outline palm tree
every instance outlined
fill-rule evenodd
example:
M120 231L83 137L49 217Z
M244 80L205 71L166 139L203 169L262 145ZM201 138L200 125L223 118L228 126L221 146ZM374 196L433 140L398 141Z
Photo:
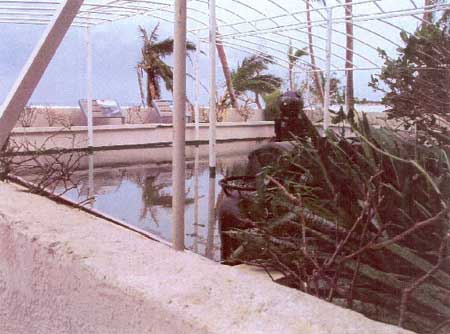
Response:
M352 0L346 0L345 12L346 16L346 69L353 68L353 31L352 8ZM350 109L354 109L354 89L353 70L346 70L346 90L345 94L348 102L348 108L347 113Z
M167 56L173 53L174 47L174 40L171 38L167 38L161 41L158 41L158 33L159 23L149 35L144 27L140 26L139 29L142 35L143 45L141 50L142 54L142 58L137 67L137 74L141 97L143 105L144 105L145 96L144 91L146 91L146 102L147 106L151 105L153 100L161 98L161 92L160 81L163 81L167 90L172 91L173 89L173 73L171 67L165 63L162 59ZM192 51L196 49L195 45L191 42L187 42L186 47L188 51ZM147 79L145 89L144 88L144 73Z
M296 49L294 52L294 49L291 44L288 51L288 58L289 62L288 66L289 76L289 88L292 92L296 89L293 75L293 71L296 64L301 57L308 55L307 51L306 53L306 48L304 49Z
M244 94L248 91L255 93L255 102L258 108L262 110L262 107L259 99L260 95L269 94L281 87L282 79L274 75L262 73L268 69L268 65L273 63L272 57L260 55L254 55L244 58L241 64L239 64L236 70L231 73L232 81L235 91L239 95Z

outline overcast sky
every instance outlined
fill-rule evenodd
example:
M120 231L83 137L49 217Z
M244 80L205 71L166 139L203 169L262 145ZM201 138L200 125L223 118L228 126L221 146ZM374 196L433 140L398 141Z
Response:
M151 30L159 20L148 18L134 18L98 26L92 29L92 36L94 43L94 98L114 98L123 105L136 104L140 101L136 75L136 65L139 61L141 42L138 26L142 25ZM71 28L37 88L30 102L36 104L77 105L79 99L86 96L86 66L85 29ZM0 42L2 46L0 53L0 102L3 101L45 28L40 26L0 24ZM285 57L284 49L280 46L280 42L287 44L290 39L277 35L272 42L254 37L247 45L249 52L266 49L270 53L279 58ZM373 93L367 86L372 71L355 72L355 84L356 96L376 99L380 96ZM355 41L355 49L364 57L355 56L355 65L366 67L371 65L362 57L381 63L375 50ZM372 45L381 47L394 56L396 52L393 44L375 36L367 40L367 32L355 28L355 35ZM345 40L343 35L335 34L334 38L336 55L333 62L339 67L343 67L343 61L340 57L345 56ZM376 30L387 38L399 43L398 31L390 29L378 22L370 22L369 28ZM219 0L218 4L225 9L218 9L218 17L237 23L240 19L230 14L231 0ZM250 53L230 48L226 48L230 65L234 68L238 62ZM413 31L419 22L410 18L400 18L395 20L396 24ZM208 57L203 55L201 65L201 76L204 84L208 86ZM168 23L162 22L160 28L161 38L171 36L173 27ZM257 19L258 15L251 9L240 7L238 15ZM393 6L409 3L409 0L381 1L386 10ZM306 36L303 32L292 37L298 41L296 47L306 47ZM287 71L280 66L272 66L271 71L287 79ZM318 48L317 53L318 57L324 57L325 40L316 40ZM270 15L277 15L281 10L272 6L271 8L263 7ZM360 5L357 10L362 14L366 10L373 10L373 5ZM188 96L193 99L193 81L188 78ZM285 1L289 10L295 11L294 1ZM219 85L224 85L220 66L218 66ZM230 26L220 31L224 34L234 33ZM207 94L203 89L202 103L207 103ZM321 28L315 28L315 33L323 35L325 31ZM267 24L263 22L256 26L263 30ZM343 72L335 72L339 78L343 79ZM248 26L239 26L244 31L252 28ZM192 72L192 66L188 61L188 71ZM272 52L273 48L279 48L281 52ZM343 24L335 29L344 30ZM165 93L165 98L170 98L170 94ZM196 16L204 21L206 17ZM171 64L170 56L166 61Z

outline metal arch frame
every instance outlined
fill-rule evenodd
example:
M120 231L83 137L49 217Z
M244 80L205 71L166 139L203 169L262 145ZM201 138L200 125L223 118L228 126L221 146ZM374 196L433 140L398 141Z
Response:
M240 1L236 0L231 1L236 2L248 9L253 11L259 15L263 15L263 17L257 19L247 20L243 19L242 21L230 23L226 25L218 26L218 28L223 28L231 26L241 25L246 24L254 24L266 21L271 21L279 27L278 23L272 21L276 19L280 19L288 17L294 17L301 14L305 14L308 10L305 9L291 13L281 14L270 16L266 15L260 11L255 9L255 8L244 4ZM320 8L311 8L311 12L315 12L319 13L327 8L334 8L342 7L346 6L341 4L339 5L331 6ZM362 0L364 1L354 2L351 4L356 5L365 4L373 2L381 1L383 0ZM281 27L291 26L295 26L295 24L289 24ZM323 14L319 14L325 19L327 18ZM305 4L306 0L300 0ZM199 1L197 0L191 0L194 1ZM266 0L264 1L270 1Z
M242 16L231 10L225 7L216 6L220 9L243 20L248 24L252 25L257 30L256 24L250 21L246 21ZM279 41L275 41L264 36L254 36L263 40L276 43L285 46L286 50L290 46L288 43L283 43ZM260 11L256 11L253 7L250 7L240 1L238 1L239 4L246 7L251 9L257 13L263 16L263 20L267 18L267 15L266 15ZM235 45L234 49L239 49L242 51L247 52L248 50L243 49L236 43L228 42L227 44L228 46ZM298 57L294 57L301 63L305 64L309 67L313 68L312 64ZM298 39L292 38L287 36L280 33L274 33L277 35L284 38L288 38L295 41L305 43ZM284 68L281 63L276 61L286 62L283 58L273 57L276 64ZM356 55L375 66L376 64L370 61L366 58L358 53L355 53ZM327 60L316 55L316 58L320 59L325 62ZM207 3L207 1L203 0L195 0L198 2ZM285 50L281 50L273 49L282 54ZM241 40L242 41L251 44L256 44L249 41ZM230 26L233 30L238 31L233 25ZM254 48L255 52L249 54L261 53L261 51L256 51ZM338 55L336 56L345 61L345 58ZM325 50L324 48L319 47L316 45L313 47ZM296 32L304 32L298 29L295 29ZM272 20L274 24L280 27L276 22ZM341 46L336 43L331 44L336 45ZM273 0L269 2L274 3ZM234 40L238 40L236 37ZM296 18L297 22L299 20ZM321 38L325 40L325 38ZM346 49L346 47L342 47ZM335 68L337 67L333 65ZM305 0L302 1L305 2Z
M273 4L277 7L284 10L288 15L293 17L299 22L300 22L295 13L291 14L283 7L276 3L272 0L266 0ZM290 46L288 43L283 43L279 41L275 41L264 36L254 36L261 39L283 45L287 48ZM224 7L218 7L243 20L245 19L242 16L237 14L236 11L232 11ZM359 53L354 51L354 55L355 55L370 63L372 65L378 65L373 62ZM281 33L275 33L276 35L293 40L298 42L307 43L298 39L287 36ZM266 20L268 16L258 10L257 13L265 17L259 20ZM346 50L347 48L337 43L333 42L332 41L332 45L337 46ZM312 64L296 57L300 62L308 64L309 67L312 67ZM323 40L327 39L317 34L313 34L313 36ZM308 33L304 31L299 29L295 29L295 32ZM249 21L245 21L245 23L250 24L257 28L254 24ZM345 35L345 33L333 29L333 31ZM325 50L325 48L318 47L317 44L313 47ZM319 14L324 17L319 11L323 9L315 9ZM239 1L240 4L252 9L254 8L247 6ZM341 56L337 55L337 57L345 61L345 59ZM325 62L326 60L318 56L315 56ZM282 53L286 50L277 50L278 52ZM238 29L233 26L230 26L235 30ZM356 37L355 40L360 41ZM276 16L277 18L283 16ZM377 48L371 47L375 50ZM201 2L207 2L206 0ZM276 22L274 23L279 26ZM230 41L229 45L232 43ZM371 46L367 44L366 46ZM305 2L305 0L302 1Z
M285 38L290 38L282 32L297 32L307 34L304 30L308 25L299 26L300 20L297 15L304 14L305 10L295 11L291 13L279 2L272 0L262 0L280 9L284 13L271 16L256 8L240 0L230 0L235 4L252 11L258 18L248 19L227 7L216 5L218 9L234 16L239 20L229 24L218 16L218 28L231 27L235 32L221 35L222 41L228 38L239 36L239 40L252 45L253 41L243 41L245 37L256 37L263 40L280 45L278 52L283 53L289 45L280 41L276 41L263 35L268 33ZM83 27L90 25L97 25L120 20L139 15L152 17L172 23L174 22L157 12L173 13L173 3L164 1L144 0L133 1L129 0L106 0L102 3L85 3L77 16L74 26ZM44 18L49 16L59 1L46 1L40 0L32 1L14 0L4 1L0 0L1 8L11 8L16 12L0 14L0 24L36 24L43 25L50 21ZM362 29L393 44L393 42L374 31L357 23L374 20L390 25L383 20L400 16L408 16L420 21L424 20L416 16L426 11L439 11L450 6L445 4L436 4L424 7L419 7L414 0L409 0L413 8L409 9L401 9L387 12L383 10L380 4L384 0L358 0L351 3L354 7L366 4L373 4L379 9L379 13L352 15L353 25L358 29ZM339 0L334 0L333 4L326 7L312 7L310 11L321 16L324 20L312 20L310 27L316 27L325 28L326 22L325 14L321 13L329 8L345 8L346 4ZM188 32L193 33L203 31L207 26L206 22L189 15L188 20L199 23L203 28L193 29ZM207 11L188 5L188 11L207 17ZM281 18L294 18L297 23L281 25L275 21ZM372 66L377 64L360 53L353 51L355 56L363 60ZM260 29L256 28L257 22L270 22L275 27ZM208 4L208 0L189 0L188 4L198 3L203 6ZM333 24L346 22L347 18L338 17L333 19ZM240 30L237 26L246 24L250 25L254 30ZM332 59L345 60L339 53L332 51ZM353 36L355 41L375 50L376 48ZM314 33L315 38L326 41L325 37L319 33ZM332 41L332 45L346 51L346 47ZM352 68L356 71L360 68L367 68L367 66L353 64ZM342 31L333 28L333 33L347 35ZM297 38L291 38L297 43L308 44ZM312 47L322 50L326 49L314 43ZM40 7L30 7L31 3L36 3ZM410 32L390 24L401 31ZM309 63L303 59L299 61L304 64ZM27 4L25 9L18 6ZM20 15L31 15L25 18ZM43 11L43 13L34 13L37 11ZM302 0L303 4L308 0ZM292 47L299 47L297 44ZM310 70L314 71L318 68Z
M359 28L376 35L376 36L381 37L385 40L388 41L393 44L398 46L400 45L396 44L380 34L379 34L376 32L357 24L354 24L354 26ZM269 29L265 29L264 33L265 32L275 33L276 31L276 29L272 28L267 28ZM294 31L300 31L300 29L293 29L288 28L283 30L289 31L293 30ZM322 27L324 26L323 23L321 24L311 24L311 26L318 26ZM260 33L259 31L258 33L253 35L253 36L261 38ZM353 53L357 56L362 56L356 52ZM396 27L401 31L407 31L398 27ZM337 32L341 34L347 35L346 34L339 31L337 31ZM354 66L353 67L354 70L358 70L358 68ZM343 21L341 18L342 23L348 21L344 19ZM434 5L430 7L436 7L436 5ZM291 15L295 15L298 13L294 13ZM314 45L315 48L317 48L317 45ZM441 10L441 8L439 8L436 10ZM391 12L390 12L386 14L391 14ZM358 39L356 39L354 40L358 41ZM402 16L406 16L408 15L404 15ZM282 16L278 16L276 17L280 17ZM374 48L372 47L372 49L376 49ZM319 13L321 12L319 11L318 11ZM322 17L324 16L322 15L321 15ZM337 30L332 30L335 31Z
M244 6L253 10L264 17L258 20L265 20L269 19L279 27L282 27L272 19L279 18L284 16L276 16L271 19L266 15L260 11L257 11L252 7L246 5L240 1L237 2ZM287 49L290 45L287 43L283 43L279 41L275 41L270 39L265 36L258 35L253 37L255 37L282 45ZM239 18L245 20L242 16L236 13L236 11L232 11L224 7L219 7L218 7ZM290 39L299 42L306 43L298 39L287 36L281 33L273 33L281 37ZM356 52L354 52L355 55L376 66L376 64L367 59L367 58ZM241 24L248 24L252 25L256 30L257 28L255 24L256 20L252 21L242 21ZM292 16L294 18L299 22L299 19L295 15L297 13L289 14L285 8L284 10L288 13L288 16ZM266 0L279 8L283 8L272 0ZM341 48L348 49L336 43L332 42L332 44ZM327 39L316 34L312 34L315 36L323 40ZM305 31L298 29L293 30L297 32L306 33ZM316 44L314 47L320 49L325 50L325 48L318 47ZM301 63L305 63L305 61L296 57ZM237 31L237 28L232 25L230 27ZM325 62L326 60L320 57L315 56ZM281 53L285 52L285 50L277 50ZM338 55L336 56L344 60L346 59ZM316 9L319 14L321 9ZM306 62L311 67L313 66L308 62ZM337 32L342 33L334 29L332 30ZM202 2L208 2L203 0ZM306 0L301 0L304 2Z
M145 15L156 17L172 23L170 20L165 19L160 16L155 15L154 12L159 10L170 11L168 10L159 8L149 9L154 13L150 14L146 13ZM236 50L245 51L250 48L244 46L240 46L236 43L227 43L227 45L234 45ZM218 8L236 16L240 18L243 17L224 7L216 6ZM285 62L285 60L278 57L273 57L280 62L276 62L276 64L284 68L286 66L281 66L281 62ZM299 61L311 67L311 64L308 62L306 62L302 59L296 57ZM207 13L198 9L194 9L194 11L198 12L204 15L207 15ZM194 0L194 1L207 4L207 1L203 0ZM271 42L276 42L265 37L258 37ZM251 49L255 52L250 54L262 53L256 49ZM242 42L250 44L255 44L250 41L242 40ZM282 43L278 41L277 43L288 47L288 43ZM283 51L273 48L271 48L275 51L282 53ZM320 57L316 57L325 62L327 60ZM240 4L247 7L245 4L239 1L239 5ZM168 5L163 7L171 7L171 4L166 4ZM259 11L257 12L261 15L266 15ZM283 37L288 37L281 34L277 34ZM239 32L235 27L232 28L236 31ZM338 58L345 59L338 55ZM124 1L122 0L118 0L117 2ZM325 49L315 46L320 49ZM224 21L219 19L218 19L218 21ZM240 39L234 38L238 41ZM299 41L301 40L295 39L293 39ZM336 69L338 68L333 65ZM375 65L372 61L371 63ZM364 58L363 56L360 57ZM198 22L198 20L195 21Z
M392 18L403 17L413 17L416 15L421 14L425 12L432 12L450 9L450 4L440 4L435 6L438 8L430 10L424 8L415 9L413 10L409 9L405 9L387 12L371 14L367 14L353 15L352 18L354 22L365 22ZM259 36L257 35L270 32L287 31L295 30L298 24L291 23L283 26L277 27L266 28L255 30L250 30L241 32L239 36L252 36L250 35ZM327 19L320 20L313 20L309 26L314 27L321 26L327 23ZM333 23L344 23L348 21L346 17L339 17L333 19ZM223 37L232 37L236 35L232 33L227 34L223 34ZM308 27L305 23L305 28Z

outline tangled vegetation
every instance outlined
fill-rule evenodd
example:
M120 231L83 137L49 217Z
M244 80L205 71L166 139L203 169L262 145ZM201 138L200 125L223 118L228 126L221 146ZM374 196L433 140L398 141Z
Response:
M434 142L446 145L450 144L449 126L450 121L450 11L447 11L436 23L421 25L414 34L410 35L402 32L401 37L405 47L398 49L398 58L390 58L385 51L380 50L380 54L385 62L383 69L380 75L372 77L372 81L369 85L376 90L386 93L382 101L388 108L387 113L390 119L402 120L406 128L417 127L424 135L419 140L428 141L434 138Z
M396 133L386 129L373 129L365 118L357 124L352 122L355 136L352 140L328 131L327 137L321 137L310 123L310 137L296 140L292 150L262 169L256 179L256 191L240 199L241 214L251 228L229 231L229 235L241 243L232 256L240 261L265 268L269 273L273 270L282 274L280 282L327 300L359 311L372 318L424 333L448 333L450 329L450 258L449 242L450 163L446 152L436 147L428 147L418 143L406 133Z
M52 146L52 140L59 136L64 136L69 128L64 128L49 136L41 143L36 143L26 138L17 140L13 138L9 138L6 144L0 150L0 182L11 180L26 185L31 193L44 194L54 198L62 196L69 191L77 188L77 182L75 177L75 173L79 168L82 161L87 158L88 152L84 150L80 150L75 148L76 135L67 133L65 138L70 144L70 149L54 148L47 148Z

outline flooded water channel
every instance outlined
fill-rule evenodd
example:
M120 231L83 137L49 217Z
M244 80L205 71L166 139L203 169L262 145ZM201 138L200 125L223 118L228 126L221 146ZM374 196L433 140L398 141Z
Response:
M146 152L149 156L149 163L145 163L145 158L141 158L138 163L127 160L127 151L110 152L114 157L114 162L120 160L121 154L126 162L120 165L108 166L105 159L96 153L90 156L84 157L82 163L86 168L76 171L72 178L76 186L66 192L63 196L78 203L83 202L85 207L92 208L138 228L170 242L172 231L171 227L172 203L172 167L170 162L156 162L157 157ZM218 229L217 219L207 212L212 202L215 208L225 196L218 182L226 176L245 174L248 153L258 146L256 142L238 150L235 143L235 149L225 148L218 144L217 169L217 178L210 179L208 163L208 158L204 153L204 148L193 148L191 157L187 156L186 181L185 228L185 241L186 247L194 252L220 262L220 235ZM65 189L61 188L55 192L61 192ZM96 167L96 161L101 165Z

